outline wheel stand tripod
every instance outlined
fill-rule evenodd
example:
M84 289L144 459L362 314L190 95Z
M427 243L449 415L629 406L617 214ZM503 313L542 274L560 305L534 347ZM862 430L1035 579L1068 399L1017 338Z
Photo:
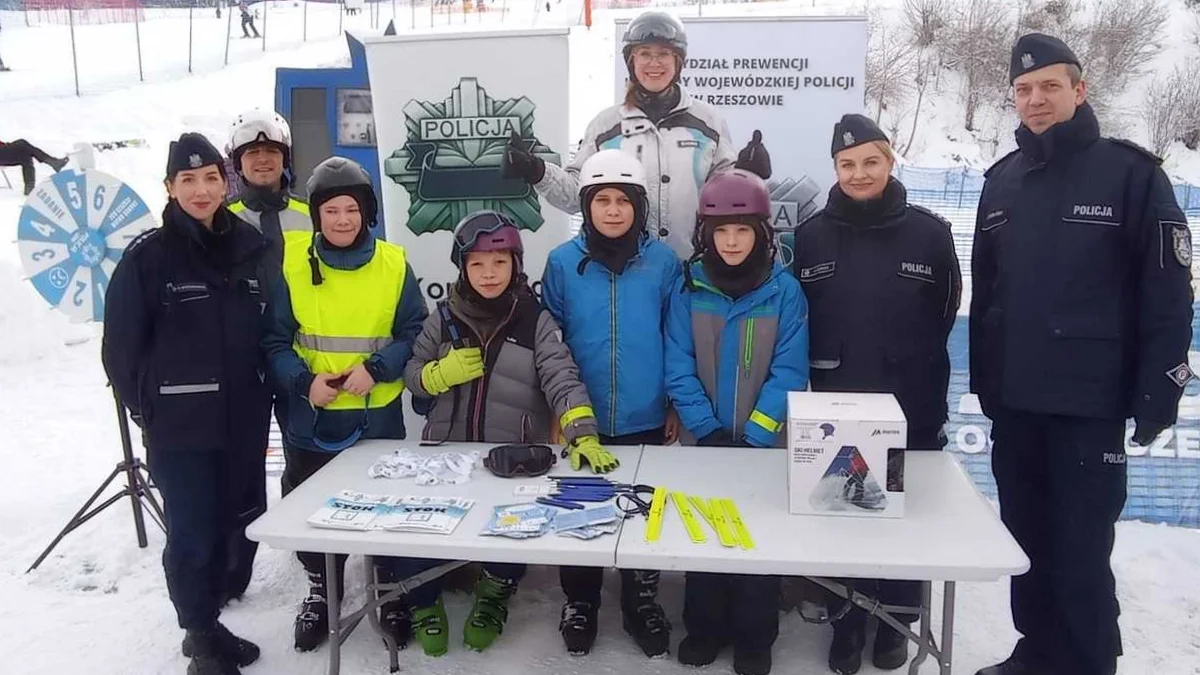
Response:
M148 511L151 518L165 533L165 519L162 508L151 490L146 466L133 452L129 426L125 408L119 397L114 390L119 429L123 453L123 458L99 487L72 518L26 572L30 572L37 568L65 536L123 498L129 497L133 512L134 524L139 548L146 548L148 543L145 525L144 510ZM93 504L112 483L123 475L125 480L124 488L93 508Z

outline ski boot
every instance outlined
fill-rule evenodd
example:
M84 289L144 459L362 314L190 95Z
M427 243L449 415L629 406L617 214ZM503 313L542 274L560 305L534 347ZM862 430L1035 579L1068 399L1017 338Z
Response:
M834 634L828 654L828 663L830 670L841 675L855 675L861 669L862 653L865 642L865 624L848 615L841 621L833 622Z
M47 163L56 173L62 171L70 159L66 157L61 158L51 158Z
M464 628L464 643L468 648L478 651L482 651L488 648L502 632L508 616L507 603L516 590L517 585L515 581L494 576L485 569L481 572L475 588L475 601Z
M735 646L733 667L736 675L770 675L772 664L772 653L770 647L753 649L742 648Z
M978 671L975 675L1051 675L1052 669L1023 660L1014 654L1004 661L998 664L984 668Z
M219 655L240 667L246 667L257 661L260 655L260 649L256 644L232 634L224 625L218 622L215 628L210 634L216 645ZM195 632L189 631L185 635L180 648L184 657L191 658L197 653Z
M669 650L671 626L662 607L656 601L660 575L658 571L637 570L622 576L621 600L624 630L632 637L648 658L655 658L665 655Z
M386 634L394 639L398 649L405 650L412 633L412 622L410 609L404 600L392 600L381 605L379 612L380 627Z
M329 610L327 602L323 595L312 594L303 601L301 609L296 617L294 625L294 647L297 651L306 652L315 650L327 640L329 631L328 616Z
M589 654L597 637L598 625L598 603L583 601L568 601L563 605L559 629L562 638L569 654L573 656L580 656Z
M894 670L903 666L908 661L908 638L886 624L880 622L874 639L872 660L875 667L881 670Z
M185 639L191 646L191 655L187 670L187 675L241 675L237 665L222 655L218 633L216 629L205 631L188 630Z
M715 661L724 645L716 640L697 636L689 635L679 644L677 658L680 663L687 666L700 667L707 666Z
M441 597L430 607L414 608L411 615L412 636L419 643L427 656L436 657L441 656L447 653L449 640L448 627L448 620Z

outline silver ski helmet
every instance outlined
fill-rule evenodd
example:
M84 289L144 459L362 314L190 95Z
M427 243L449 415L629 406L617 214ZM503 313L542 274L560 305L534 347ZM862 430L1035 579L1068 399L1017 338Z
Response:
M638 46L652 44L667 46L676 52L679 61L675 76L677 81L687 54L687 36L682 22L672 15L659 11L646 11L634 18L627 27L622 43L622 55L627 67L628 75L631 81L636 79L632 59L633 50Z

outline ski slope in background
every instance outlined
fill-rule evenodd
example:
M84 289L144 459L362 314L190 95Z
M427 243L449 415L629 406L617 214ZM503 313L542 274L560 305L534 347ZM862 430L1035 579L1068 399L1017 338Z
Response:
M19 272L13 240L22 197L0 183L0 423L0 452L5 466L0 508L0 635L6 635L3 674L19 675L84 672L97 675L183 673L186 667L160 567L161 533L152 532L150 549L136 548L127 506L120 503L67 538L36 573L22 572L104 477L120 455L112 402L99 361L99 326L73 325L47 308ZM230 116L250 106L271 107L275 66L322 66L346 62L344 40L325 27L324 37L314 38L311 8L309 43L256 51L252 41L236 42L230 68L197 67L198 75L186 76L186 50L179 48L178 31L161 31L156 39L143 33L150 82L82 98L47 96L40 86L67 93L72 77L60 54L24 55L6 14L1 54L16 69L30 64L45 69L22 95L12 89L15 80L0 80L0 138L26 137L59 154L76 142L145 138L147 146L97 153L97 168L127 180L157 213L165 202L162 179L167 143L185 129L199 130L221 143ZM1128 675L1195 675L1200 672L1200 531L1122 522L1115 552L1126 654L1120 671ZM402 671L411 674L693 674L672 660L646 661L619 627L615 577L607 581L600 638L590 658L566 657L556 630L561 596L553 570L536 569L521 587L504 637L485 655L464 653L458 637L468 606L465 596L451 597L449 610L455 637L451 654L435 661L413 651L402 654ZM326 651L302 655L291 651L291 626L296 606L306 591L303 572L288 552L263 549L247 597L224 614L229 627L262 645L263 657L246 675L323 674ZM1006 583L960 585L955 674L966 675L1007 655L1015 636L1009 619ZM600 14L592 31L573 29L572 131L577 137L588 120L611 96L612 15ZM792 613L784 618L775 651L776 674L824 673L829 628L808 626ZM386 674L386 658L379 641L364 628L347 641L343 672L349 675ZM677 574L664 581L663 600L681 639L682 582ZM526 1L524 26L574 23L568 1L544 16ZM367 32L367 11L345 19L348 28ZM51 42L40 29L30 29L27 49ZM728 653L705 673L730 673ZM284 7L269 32L288 21ZM87 63L104 79L103 60ZM278 484L271 480L272 499L278 499ZM7 170L16 184L20 172Z

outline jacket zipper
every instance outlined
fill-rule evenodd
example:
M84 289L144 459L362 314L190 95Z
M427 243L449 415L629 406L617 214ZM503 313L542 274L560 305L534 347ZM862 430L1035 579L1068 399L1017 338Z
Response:
M744 365L743 378L748 378L752 360L754 317L749 317L746 322L745 338L746 342L744 352Z
M480 417L485 404L486 381L490 378L486 372L479 380L476 393L476 406L471 424L474 428L473 440L482 440L483 431L480 425ZM482 351L485 365L486 367L488 349L493 338L501 332L515 312L518 303L514 302L513 306L504 321L500 323L485 342L474 328L470 328L476 337L484 343ZM450 424L453 425L453 419Z
M616 435L617 377L617 365L616 361L617 337L616 333L617 325L617 299L616 276L610 272L610 339L611 343L610 356L611 381L610 396L610 418L609 433Z

